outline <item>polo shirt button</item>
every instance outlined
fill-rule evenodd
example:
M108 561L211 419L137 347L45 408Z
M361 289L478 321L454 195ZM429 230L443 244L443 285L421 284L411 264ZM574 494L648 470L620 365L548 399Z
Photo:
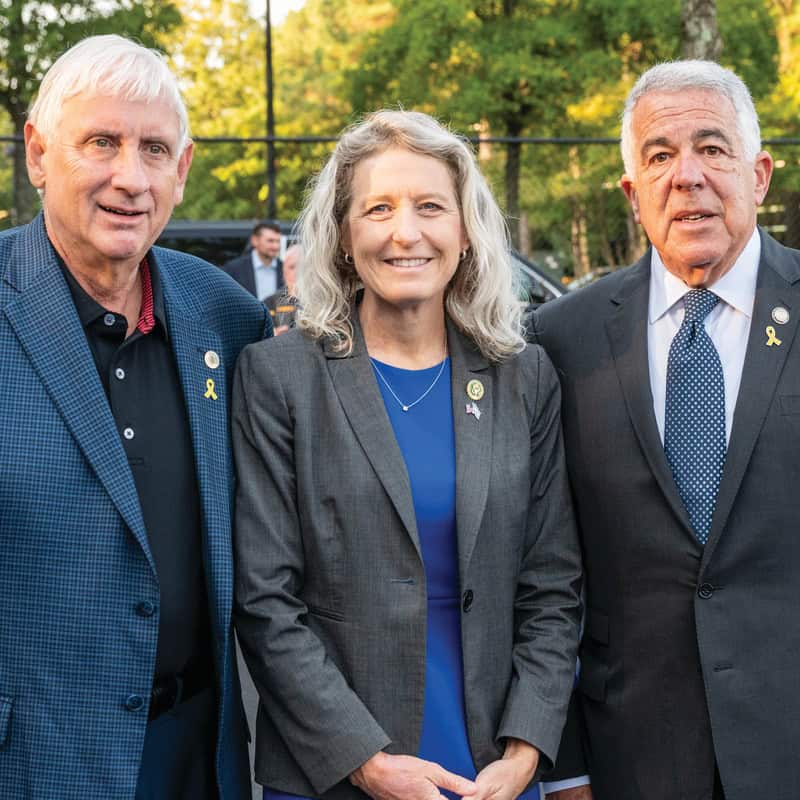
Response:
M110 327L114 325L116 321L115 315L111 313L106 313L104 316L103 321L106 326Z
M469 589L464 592L463 597L462 607L464 612L467 613L471 610L474 598L473 590Z
M123 436L128 440L132 440L134 438L135 434L133 429L129 427L125 428L123 432Z
M116 378L122 381L125 377L125 373L124 369L120 368L116 368L115 373Z
M133 712L137 712L143 709L145 705L145 700L141 695L135 694L131 694L126 699L124 705L127 710Z
M150 601L143 601L138 603L136 607L136 612L139 616L144 617L151 617L155 612L155 604Z

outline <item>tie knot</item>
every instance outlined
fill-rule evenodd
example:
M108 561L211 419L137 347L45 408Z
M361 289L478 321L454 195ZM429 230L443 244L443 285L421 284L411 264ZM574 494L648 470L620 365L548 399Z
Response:
M684 297L685 315L685 320L692 321L702 322L716 305L719 301L719 297L707 289L696 289L688 292Z

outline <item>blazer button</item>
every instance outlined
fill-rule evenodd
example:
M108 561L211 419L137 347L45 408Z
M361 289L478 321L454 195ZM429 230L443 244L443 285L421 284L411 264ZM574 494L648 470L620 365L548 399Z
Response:
M128 711L135 712L142 710L145 705L145 701L142 696L135 694L130 694L125 701L125 707Z
M464 592L462 606L463 612L468 613L471 609L473 603L474 597L473 590L469 589Z
M149 601L143 601L138 603L136 607L136 612L139 616L144 617L151 617L155 612L155 604Z
M698 596L702 599L709 599L713 596L714 592L714 586L708 583L702 583L698 589Z

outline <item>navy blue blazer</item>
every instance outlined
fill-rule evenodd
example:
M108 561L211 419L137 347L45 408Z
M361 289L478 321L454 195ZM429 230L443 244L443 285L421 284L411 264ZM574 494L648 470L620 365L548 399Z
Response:
M146 726L159 616L141 617L135 611L141 601L159 602L159 588L135 486L112 414L71 296L40 215L29 225L0 233L0 406L4 414L0 431L0 771L0 796L5 800L101 800L133 798ZM197 258L156 247L148 255L160 272L169 331L190 421L202 510L202 537L220 704L217 761L221 800L250 798L247 735L231 632L233 577L230 527L234 480L229 445L229 399L234 362L242 346L268 334L271 325L264 308L216 268ZM218 352L221 366L211 371L203 358L209 349ZM214 379L216 399L205 397L208 378ZM138 711L129 699L137 695L146 701Z
M229 275L254 296L256 296L256 290L255 277L252 262L252 251L248 250L246 253L231 260L224 264L221 269ZM284 286L285 282L283 276L283 263L281 259L277 259L276 292ZM257 298L263 300L266 298Z

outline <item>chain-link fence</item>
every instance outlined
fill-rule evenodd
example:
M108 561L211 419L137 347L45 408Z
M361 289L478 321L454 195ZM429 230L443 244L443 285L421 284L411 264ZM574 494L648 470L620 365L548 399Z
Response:
M615 139L503 139L482 139L474 143L482 169L489 180L502 207L508 207L510 181L516 182L518 213L508 218L517 248L550 272L554 279L586 281L606 271L632 262L643 252L647 243L618 185L622 169L618 146ZM175 218L212 220L231 219L250 220L266 216L266 140L229 138L201 139L196 140L195 157L183 204L175 210ZM800 248L800 139L766 139L764 145L774 158L775 166L771 188L759 213L759 223L785 244ZM336 141L333 137L274 138L278 218L287 221L295 219L301 207L308 179L317 171ZM13 141L6 137L0 158L0 227L13 225L14 200L12 156ZM519 173L515 181L507 173L508 152L513 146L519 149Z

